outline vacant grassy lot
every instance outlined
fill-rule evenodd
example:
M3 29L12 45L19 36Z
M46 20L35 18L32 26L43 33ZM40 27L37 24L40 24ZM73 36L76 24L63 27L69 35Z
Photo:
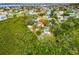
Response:
M58 55L65 54L79 54L79 19L75 20L77 19L73 20L75 19L72 20L72 19L69 21L67 21L62 24L61 23L61 28L64 30L60 32L54 32L58 34L55 36L55 35L51 37L55 37L53 38L46 37L45 39L39 40L37 38L27 27L27 24L26 26L25 22L33 17L30 16L26 17L18 17L10 18L6 20L2 21L0 21L0 54L46 54L44 55L49 54L54 54ZM73 21L74 25L75 26L69 26Z

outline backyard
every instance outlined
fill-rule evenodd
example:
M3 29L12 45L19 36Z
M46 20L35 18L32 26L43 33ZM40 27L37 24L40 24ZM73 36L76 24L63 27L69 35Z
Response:
M23 15L17 17L16 15L15 15L11 17L6 19L7 20L0 21L0 53L1 55L5 54L6 55L10 54L11 55L15 54L15 55L19 54L20 56L20 54L25 55L73 55L77 54L75 55L79 54L79 18L71 17L67 18L67 20L62 22L55 20L56 19L57 19L56 13L55 15L54 12L51 12L50 17L52 18L46 18L42 16L46 14L42 14L42 11L41 14L37 15L39 16L35 15L27 15L23 14ZM34 21L36 20L39 18L41 18L43 19L39 21ZM47 20L47 19L51 19L52 20ZM30 27L27 26L31 25L30 26ZM35 20L33 21L31 20ZM47 17L47 14L46 15ZM43 20L44 19L46 20ZM32 23L29 23L30 22ZM52 24L49 24L50 23ZM31 27L33 28L30 28Z

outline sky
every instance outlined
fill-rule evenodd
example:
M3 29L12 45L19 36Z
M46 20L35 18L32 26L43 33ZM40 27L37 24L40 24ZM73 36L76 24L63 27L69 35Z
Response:
M78 3L79 1L79 0L0 0L0 3Z

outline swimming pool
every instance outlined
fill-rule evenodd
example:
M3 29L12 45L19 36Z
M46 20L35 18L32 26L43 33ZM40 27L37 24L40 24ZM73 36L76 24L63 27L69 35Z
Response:
M6 15L0 15L0 21L3 20L7 19Z

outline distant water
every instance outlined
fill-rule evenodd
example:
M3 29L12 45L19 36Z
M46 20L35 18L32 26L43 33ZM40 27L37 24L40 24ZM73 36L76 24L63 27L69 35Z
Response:
M36 6L47 5L45 6L57 5L61 4L62 5L69 5L71 3L0 3L0 7L11 6Z

